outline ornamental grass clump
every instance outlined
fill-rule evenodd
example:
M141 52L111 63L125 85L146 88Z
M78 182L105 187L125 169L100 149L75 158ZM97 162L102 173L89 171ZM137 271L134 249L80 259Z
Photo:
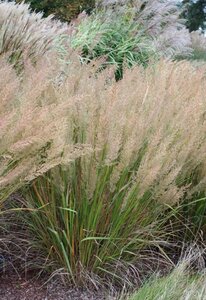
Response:
M14 63L18 62L22 57L24 52L24 57L26 56L35 61L39 58L45 53L50 50L54 47L54 42L57 37L66 32L67 26L57 21L52 20L52 16L45 18L42 17L42 13L31 12L29 5L24 3L18 4L14 2L0 1L0 55L4 54L6 53L10 55L10 60Z
M149 62L158 60L161 56L172 59L183 57L190 57L192 52L191 43L191 37L188 30L185 26L185 21L180 18L181 10L176 0L169 1L152 0L142 2L138 0L136 1L97 1L96 6L96 10L89 16L83 13L73 22L73 31L70 37L65 36L64 40L69 42L70 46L79 50L82 60L89 62L96 58L101 57L105 59L101 67L105 68L111 65L116 68L115 77L117 81L123 77L123 71L126 66L130 68L136 65L143 65L145 68ZM66 46L62 44L58 49L62 49Z
M101 9L103 9L112 14L112 19L115 20L115 15L123 15L130 18L141 28L144 35L151 38L152 40L151 44L161 56L172 58L176 58L178 56L190 56L192 51L191 46L191 38L188 30L185 25L186 21L181 16L182 10L179 1L175 0L148 0L144 1L138 0L130 1L132 0L124 0L120 1L114 0L97 0L97 6Z
M150 61L159 59L155 46L152 46L153 40L145 33L140 24L134 22L128 13L128 17L125 10L125 15L118 15L98 12L89 16L81 14L74 24L75 29L70 38L70 44L73 49L78 49L81 55L81 59L89 63L93 60L99 57L105 58L101 68L102 69L112 65L115 69L115 77L117 81L123 77L123 71L124 67L131 67L138 64L140 65L147 66ZM64 39L68 39L67 35Z
M116 82L111 81L113 70L107 69L98 74L99 63L83 65L77 59L73 58L62 83L58 86L51 84L37 97L31 96L33 107L37 107L41 113L47 108L47 113L42 115L44 127L32 127L39 122L39 115L34 115L36 121L30 124L31 131L30 140L38 134L54 142L51 160L44 156L46 167L39 170L44 173L22 191L25 201L20 202L24 211L19 212L17 220L22 220L30 235L31 249L40 249L45 258L45 264L40 264L44 268L48 267L61 273L67 273L70 280L81 283L89 280L94 283L106 277L119 284L130 283L130 277L125 278L126 270L136 271L135 264L140 250L152 246L160 248L169 242L171 234L167 229L170 207L176 205L184 199L197 195L205 189L206 180L205 163L205 116L206 106L204 93L206 86L205 69L194 69L189 62L174 63L162 61L145 69L138 67L126 71L123 80ZM58 102L65 118L57 127L58 114L49 116L50 105ZM12 178L1 173L1 182L9 182ZM34 172L33 177L39 174L32 167L28 172ZM67 124L65 130L60 130L63 124ZM39 160L31 162L35 167ZM49 130L56 127L54 134ZM26 157L24 153L20 148L20 154ZM24 179L31 180L30 174ZM40 80L41 84L45 84L46 80ZM22 99L28 99L26 93ZM34 157L39 158L38 154L38 150ZM25 166L24 160L20 166Z

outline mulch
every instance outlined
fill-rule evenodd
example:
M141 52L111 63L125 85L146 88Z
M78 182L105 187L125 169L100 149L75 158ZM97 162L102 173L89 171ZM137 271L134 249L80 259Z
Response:
M11 275L13 276L2 274L0 277L0 299L3 300L71 300L111 300L116 298L110 296L102 291L98 292L93 291L93 292L83 288L82 289L78 288L65 287L60 283L56 281L50 282L46 284L42 279L36 279L32 278L27 280L23 278L20 278L16 275Z

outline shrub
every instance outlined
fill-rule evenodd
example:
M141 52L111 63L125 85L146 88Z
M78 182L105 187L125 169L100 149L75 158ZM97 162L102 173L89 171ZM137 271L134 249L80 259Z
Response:
M45 131L39 131L36 125L33 129L30 139L37 133L55 141L52 154L63 167L53 168L53 161L47 161L47 168L39 171L52 170L35 180L29 188L22 193L27 197L23 207L32 211L20 214L32 237L33 245L44 252L46 261L53 261L53 269L59 268L75 281L84 281L87 277L93 278L105 274L122 285L122 274L129 265L133 266L141 249L153 245L161 247L162 241L166 242L171 233L163 230L168 217L166 209L198 191L205 191L205 108L204 93L206 81L204 71L200 69L196 70L187 62L177 63L161 62L144 70L140 66L126 71L124 79L116 83L105 84L111 76L110 69L96 75L99 66L82 65L79 61L70 63L65 81L51 92L46 89L41 103L59 103L66 116L66 130L60 136L51 134L49 130L53 124L59 130L59 126L44 114ZM11 176L2 174L1 180L9 182ZM195 171L198 175L198 181L192 179ZM33 103L39 103L39 98L33 97ZM59 121L55 114L55 122Z
M0 1L0 55L7 53L11 54L10 55L11 62L18 62L23 55L23 53L34 60L40 59L42 55L53 47L54 40L61 34L66 31L66 26L56 21L52 21L52 17L43 18L41 13L36 14L30 10L29 5L23 3L21 4L15 4L15 2Z

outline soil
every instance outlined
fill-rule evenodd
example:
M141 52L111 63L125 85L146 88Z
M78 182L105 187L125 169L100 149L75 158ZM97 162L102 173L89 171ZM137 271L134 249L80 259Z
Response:
M62 280L57 275L57 279L54 278L48 281L48 276L42 277L43 278L37 277L38 272L34 271L29 273L20 275L18 272L18 265L11 264L9 263L4 265L0 263L0 300L117 300L118 288L113 290L113 294L116 289L116 294L114 295L106 289L97 291L91 288L78 288L64 285ZM171 265L165 262L157 253L153 252L150 256L146 254L146 264L144 260L140 260L137 266L138 273L133 272L134 288L138 289L143 281L155 272L164 275L169 273L171 269ZM4 256L0 254L0 262L3 261ZM122 300L129 298L121 296ZM121 289L119 289L119 293L121 293Z
M116 298L106 295L102 292L94 292L82 289L74 288L66 288L60 283L54 282L50 282L46 286L42 280L37 280L31 279L27 280L19 278L15 276L10 277L6 275L2 275L0 279L0 299L3 300L71 300L111 300Z

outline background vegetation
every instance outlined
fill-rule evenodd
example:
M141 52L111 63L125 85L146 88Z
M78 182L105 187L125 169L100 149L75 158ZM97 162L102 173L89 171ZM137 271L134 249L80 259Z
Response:
M90 0L30 0L26 0L26 2L30 4L33 10L39 11L43 11L45 16L47 16L50 14L54 14L63 21L70 21L74 18L81 12L85 10L88 14L95 8L95 4L99 4L101 2L107 3L111 3L115 1L100 1ZM186 24L190 31L194 31L200 28L205 29L206 23L206 10L205 12L206 4L206 0L183 0L180 7L183 3L184 7L183 17L187 20ZM142 1L143 7L147 1ZM22 0L16 0L17 3L22 2ZM132 2L126 0L122 3Z
M206 25L206 1L204 0L196 0L198 1L190 0L183 0L183 4L185 5L184 14L183 12L183 17L185 17L187 21L187 26L191 32L199 29L200 27L204 32Z
M70 21L76 17L83 11L90 13L95 6L95 0L26 0L25 2L29 3L32 9L38 12L44 12L44 16L48 16L51 14L55 15L55 16L63 21ZM19 3L23 1L22 0L18 0L15 2Z

